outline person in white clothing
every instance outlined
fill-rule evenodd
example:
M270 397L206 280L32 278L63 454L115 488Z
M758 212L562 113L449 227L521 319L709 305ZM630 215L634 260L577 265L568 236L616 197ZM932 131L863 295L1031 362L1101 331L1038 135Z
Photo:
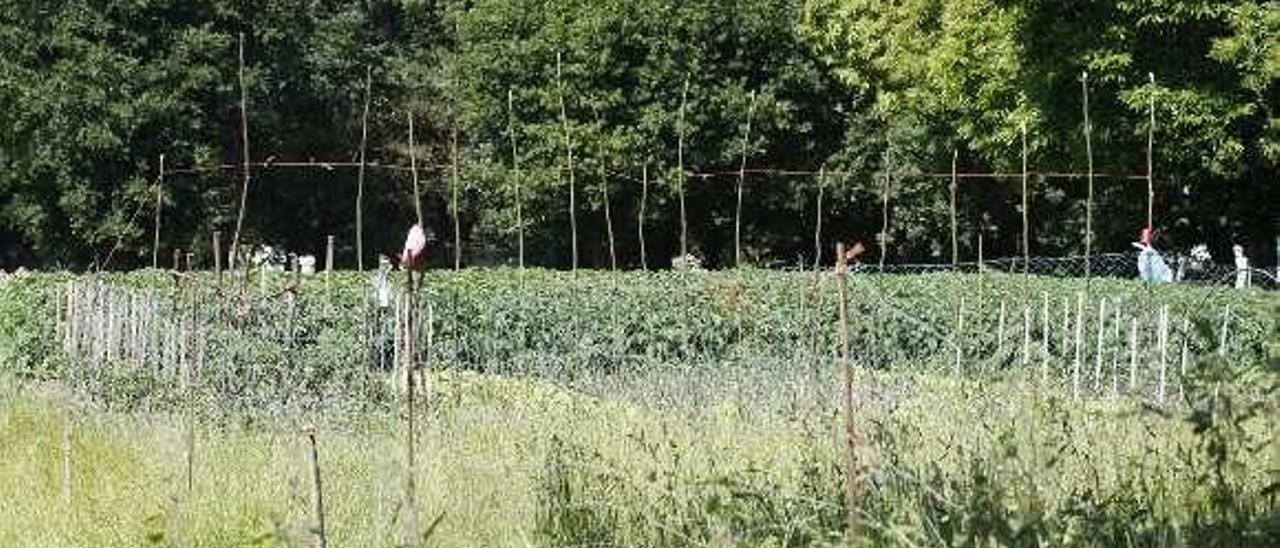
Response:
M1234 262L1236 270L1236 276L1235 287L1240 289L1249 287L1251 284L1250 268L1248 258L1244 255L1244 251L1242 245L1233 245L1232 249L1234 257Z

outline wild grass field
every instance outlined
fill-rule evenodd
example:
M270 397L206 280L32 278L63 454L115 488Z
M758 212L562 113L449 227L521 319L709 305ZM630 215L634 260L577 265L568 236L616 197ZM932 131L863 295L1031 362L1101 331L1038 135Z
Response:
M318 279L307 281L289 333L282 333L271 286L263 291L256 323L235 328L210 313L202 339L209 350L193 390L166 369L63 355L55 303L68 277L45 276L0 286L6 370L0 392L0 546L314 545L318 540L305 426L315 425L328 546L816 546L845 544L844 439L838 362L829 351L834 296L805 303L801 284L773 273L702 277L591 274L587 283L611 282L595 295L583 295L567 273L534 272L519 282L509 271L431 277L425 291L435 299L426 380L418 401L414 467L409 468L404 394L383 372L367 370L357 317L364 286L355 276L344 277L328 295ZM1108 391L1108 376L1082 397L1071 392L1069 340L1051 325L1049 372L1020 366L1017 351L995 352L997 342L1018 348L1022 334L993 341L995 305L970 317L960 372L952 371L954 350L918 324L931 321L938 332L954 326L947 300L965 294L975 304L978 282L994 304L1023 290L1019 279L925 276L855 281L854 298L891 294L902 314L862 305L854 341L886 339L857 352L858 544L872 546L1274 546L1280 537L1280 417L1273 296L1260 293L1234 299L1239 353L1196 352L1186 375L1170 379L1167 402L1156 404L1150 383ZM1221 298L1183 287L1157 292L1113 280L1094 290L1204 310L1213 319ZM180 294L165 275L107 278L112 284ZM1055 304L1081 289L1071 283L1034 280ZM79 367L70 391L64 372ZM820 316L822 328L810 331L810 316ZM1212 324L1202 338L1217 341Z

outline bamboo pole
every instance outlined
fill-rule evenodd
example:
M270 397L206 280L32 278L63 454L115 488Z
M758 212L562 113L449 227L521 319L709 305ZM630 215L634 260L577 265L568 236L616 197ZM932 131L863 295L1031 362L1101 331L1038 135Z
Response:
M685 180L686 176L684 162L684 142L686 129L685 124L685 115L689 85L688 77L685 78L678 115L678 148L677 152L678 168L678 177L677 181L680 211L681 229L681 258L688 256L687 218L685 195Z
M816 275L819 267L821 251L821 234L823 215L823 202L825 186L825 171L820 168L818 179L818 193L816 205L816 218L814 238L815 253L814 262L814 270Z
M578 251L576 205L576 194L573 163L573 149L564 91L562 72L562 54L557 51L556 60L556 76L560 111L566 152L567 172L569 188L569 211L571 234L571 270L576 272L578 265Z
M1111 356L1112 383L1111 396L1114 397L1118 395L1119 383L1119 359L1123 352L1123 340L1121 337L1121 306L1118 298L1113 301L1113 324L1112 338L1114 347Z
M371 68L366 65L366 74L362 117L361 122L361 139L359 155L359 163L357 179L356 216L356 242L357 268L359 272L364 273L363 234L363 199L368 131L368 118L370 106L371 86Z
M460 173L458 153L458 129L455 122L451 130L451 141L452 191L451 204L454 238L454 270L458 271L461 267L462 245L460 226L459 196L460 180Z
M415 213L418 226L423 227L424 219L421 202L421 195L419 183L419 177L417 168L415 136L414 129L414 116L412 112L407 112L406 115L408 122L408 144L410 159L410 164L411 176L413 187Z
M885 171L881 190L882 212L882 222L880 236L880 249L878 265L879 271L883 272L889 243L889 202L890 198L891 170L889 159L889 151L885 152Z
M1129 358L1129 376L1127 388L1128 393L1132 391L1137 381L1138 351L1138 323L1136 317L1130 317Z
M1073 399L1079 400L1080 396L1080 385L1083 345L1083 330L1085 301L1083 291L1077 294L1077 308L1074 333L1074 355L1072 373L1073 395Z
M1229 330L1231 315L1231 310L1229 306L1224 310L1221 325L1219 333L1218 350L1217 352L1219 356L1226 356L1227 352L1227 347L1229 339Z
M1185 384L1189 354L1189 338L1191 327L1189 320L1184 318L1182 323L1182 327L1179 363L1179 377L1178 381L1179 399L1185 399Z
M515 124L514 97L513 90L508 88L508 133L510 138L512 157L514 194L516 211L518 261L519 268L524 270L524 226L522 208L521 181L522 177L520 169Z
M152 266L153 269L158 269L158 263L160 239L162 201L162 195L165 173L165 155L161 153L159 157L158 172L155 193L154 232Z
M212 251L214 258L214 264L217 286L220 294L222 288L223 266L223 257L221 251L221 232L218 230L214 230L211 237Z
M750 100L747 118L743 136L739 174L737 188L737 195L735 219L735 266L742 267L741 229L743 204L743 189L745 182L747 161L749 152L751 127L756 103L756 94L754 90L750 94Z
M1107 319L1106 298L1101 298L1098 304L1095 359L1092 388L1095 393L1100 389L1104 357L1104 341Z
M332 286L331 281L332 273L334 265L334 258L335 236L331 234L326 237L325 271L325 275L326 295L331 297Z
M320 468L316 438L316 428L312 425L307 425L303 431L309 442L308 452L312 483L312 498L314 518L316 522L315 533L318 548L327 548L327 543L321 472Z
M1026 306L1024 300L1023 311L1023 321L1022 358L1021 362L1024 369L1029 365L1030 359L1031 330L1030 325L1031 321L1030 316L1030 308Z
M648 161L646 160L642 167L642 193L637 226L640 250L640 257L642 269L648 270L646 242L644 231L648 191Z
M608 178L606 163L606 153L604 140L602 136L598 141L598 164L605 220L607 240L610 260L611 270L617 271L617 258L611 211ZM597 124L603 134L603 126L597 109L593 104L592 109Z
M1166 389L1166 375L1168 355L1167 351L1169 322L1168 313L1168 305L1163 305L1160 310L1158 343L1159 345L1159 369L1158 402L1161 406L1164 404Z
M1154 141L1155 117L1155 81L1153 73L1149 73L1150 92L1149 103L1149 118L1147 156L1147 177L1148 192L1147 211L1147 227L1153 229L1154 189L1154 161L1153 157Z
M1094 181L1094 168L1089 111L1088 73L1083 71L1081 81L1083 100L1083 107L1084 126L1083 131L1086 150L1088 175L1087 180L1086 221L1084 240L1085 258L1085 271L1086 285L1091 277L1091 265L1093 233Z
M953 376L958 378L960 374L961 364L963 356L963 342L965 319L965 306L966 302L963 294L959 301L956 318L956 328L952 338L955 342L953 372Z
M846 442L845 482L846 498L846 540L852 542L857 536L858 515L857 492L857 436L854 412L853 366L850 360L849 349L847 290L847 267L844 247L843 243L838 243L836 253L836 273L839 291L839 349L843 373L844 411Z
M1001 298L998 316L997 335L997 354L1002 354L1004 345L1006 316L1007 312L1007 302Z
M1047 378L1048 370L1048 363L1050 359L1050 346L1051 328L1049 312L1049 297L1047 292L1042 292L1042 308L1041 312L1042 330L1041 336L1042 340L1041 365L1041 379L1042 385Z
M958 191L958 149L953 149L953 155L950 190L950 209L951 231L952 265L955 269L959 264L958 235L958 215L957 211L958 207L957 201ZM978 268L981 270L981 263Z
M234 269L239 251L239 240L242 228L247 202L247 194L250 181L250 159L247 119L247 103L244 76L245 67L244 56L245 39L243 31L239 34L238 77L240 92L240 106L242 153L242 185L239 211L232 243L230 247L231 253L229 260L230 267Z
M1029 197L1028 190L1029 182L1028 159L1027 130L1027 126L1024 121L1021 126L1022 160L1022 184L1021 188L1022 208L1022 233L1023 269L1025 275L1029 275L1029 250L1030 240L1029 217Z

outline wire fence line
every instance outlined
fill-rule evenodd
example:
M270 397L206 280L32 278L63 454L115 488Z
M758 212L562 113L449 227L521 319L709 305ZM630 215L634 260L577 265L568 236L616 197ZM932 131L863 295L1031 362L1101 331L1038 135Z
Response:
M887 178L895 180L912 179L950 179L953 186L977 180L991 180L995 181L1032 178L1038 180L1062 179L1072 180L1127 181L1147 181L1150 187L1152 183L1148 175L1108 173L1086 173L1051 171L999 172L954 172L950 173L909 170L873 170L745 168L738 170L703 171L686 170L680 179L708 181L713 179L736 180L742 185L747 177L769 177L783 180L796 178L819 179L834 181L861 178L872 180ZM458 193L441 190L436 200L446 204L439 213L452 218L453 224L457 226L459 217L478 219L484 217L474 204L506 203L512 200L521 200L521 192L517 187L530 184L531 170L524 170L520 176L507 178L498 184L475 185L455 180L458 175L446 176L447 171L454 166L447 164L421 164L409 166L371 162L331 161L308 160L304 162L274 161L248 162L250 166L262 174L280 170L332 172L336 170L350 170L365 169L390 171L406 181L393 181L392 184L407 184L409 175L415 170L439 173L449 187L466 186L465 204L458 203ZM454 262L473 264L493 264L493 250L505 246L507 238L523 240L525 233L534 229L539 222L530 215L516 223L497 221L501 226L487 227L484 234L470 233L474 228L468 228L468 234L460 238L457 246L444 244L454 255ZM619 201L618 193L607 190L619 181L625 181L634 186L644 185L646 197L650 186L671 178L670 174L655 177L651 180L640 172L646 170L623 170L605 166L599 171L604 180L584 182L582 192L589 194L603 192L605 197L615 194L608 202ZM186 177L203 177L213 173L233 171L246 168L241 164L222 164L211 166L199 166L169 169L161 172L152 190L157 194L154 232L160 233L161 210L165 207L158 196L171 181ZM664 215L654 215L655 208L650 206L647 210L651 219L628 219L626 215L618 216L618 220L607 220L606 231L655 221ZM578 200L579 204L573 208L597 214L601 213L599 204L593 205L590 200ZM741 226L743 213L740 206L737 212L717 212L716 216L729 215L734 216L736 226ZM951 210L952 235L956 234L957 216L954 195ZM741 257L742 237L735 237L733 244L736 251L732 256ZM692 221L683 210L680 214L681 226L689 226ZM506 258L512 264L525 264L523 252L517 257ZM568 235L574 243L589 235L589 228L587 233ZM347 244L344 248L363 249L363 240ZM523 206L546 209L547 204L532 201ZM683 195L691 193L693 189L682 186L678 190L666 189ZM268 178L255 175L253 181L259 185ZM884 226L881 231L899 231L903 228ZM682 249L687 249L686 234L682 231ZM953 236L951 244L954 249L959 244ZM609 256L616 256L614 247L610 246ZM966 214L963 224L973 224ZM886 196L886 207L890 206L891 196ZM706 215L709 213L693 211L693 215ZM358 203L353 203L354 209L365 207ZM620 199L631 200L637 196L625 196ZM160 255L158 250L153 250L153 258ZM758 180L747 186L760 185ZM128 224L134 224L135 213ZM640 203L641 212L647 209ZM1023 224L1031 222L1024 217ZM636 263L648 262L642 258ZM449 230L446 222L442 229ZM155 248L160 245L158 236ZM420 202L426 196L418 196ZM356 230L359 236L364 231ZM513 254L517 250L506 250ZM359 197L351 197L358 202ZM578 212L570 211L571 216Z

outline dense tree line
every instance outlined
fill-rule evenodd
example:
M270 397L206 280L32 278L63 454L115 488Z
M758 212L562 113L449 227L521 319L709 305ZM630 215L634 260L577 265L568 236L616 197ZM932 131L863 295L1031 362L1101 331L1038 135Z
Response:
M234 166L242 161L237 60L239 35L245 35L249 150L254 162L356 161L368 75L370 100L365 205L366 265L378 252L391 252L414 215L411 176L395 166L409 165L408 118L413 116L424 209L439 263L452 262L454 159L457 164L460 238L467 264L515 260L518 200L530 264L565 266L570 262L568 184L574 179L582 264L608 265L604 211L606 191L622 265L639 264L637 233L643 174L649 175L644 223L651 267L663 265L680 248L679 192L684 188L690 249L714 265L733 264L737 175L745 149L748 166L829 175L751 174L745 179L743 240L748 259L757 264L811 260L816 197L822 191L827 238L876 240L885 172L892 194L890 260L949 261L948 181L923 175L951 171L1020 172L1022 164L1021 128L1026 125L1032 171L1085 172L1082 73L1087 73L1097 186L1096 251L1123 251L1146 219L1146 183L1115 176L1146 174L1149 105L1155 104L1156 227L1168 247L1208 241L1221 259L1231 243L1242 243L1259 262L1270 261L1280 199L1280 4L1260 1L858 0L413 0L224 2L215 0L7 0L0 4L0 232L9 262L20 248L30 264L83 268L103 261L113 248L112 268L150 264L154 193L161 153L165 156L161 256L176 248L208 253L211 230L234 231L242 173ZM354 264L356 170L345 167L295 169L253 167L243 239L317 252L327 234L338 235L340 263ZM960 185L961 253L971 258L981 230L991 256L1020 253L1020 179L965 179ZM1085 180L1037 177L1032 182L1033 255L1081 253Z

